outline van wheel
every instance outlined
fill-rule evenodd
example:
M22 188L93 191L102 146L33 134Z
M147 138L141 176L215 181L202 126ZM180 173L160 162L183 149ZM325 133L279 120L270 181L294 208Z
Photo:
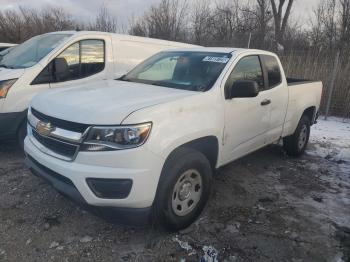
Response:
M288 155L297 157L302 155L304 152L307 146L309 140L310 132L310 118L304 115L299 122L299 123L296 130L293 135L284 138L283 141L283 145Z
M19 127L19 128L17 132L17 141L19 146L23 149L24 147L24 141L27 134L27 121L25 121L27 120L23 121Z
M167 160L163 168L155 200L153 207L154 219L166 228L173 231L185 228L195 221L202 211L209 197L211 189L212 171L211 166L207 158L201 153L195 150L188 148L179 148Z

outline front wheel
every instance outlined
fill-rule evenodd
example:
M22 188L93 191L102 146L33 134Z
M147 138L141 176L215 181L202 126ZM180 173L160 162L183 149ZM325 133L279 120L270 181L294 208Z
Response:
M195 150L188 148L181 148L172 154L166 162L162 171L154 206L154 219L165 227L170 230L177 230L185 228L195 221L202 211L209 197L211 189L212 170L208 159L201 153Z
M283 141L283 145L288 155L297 157L303 154L307 146L309 140L310 132L310 127L311 123L309 117L308 117L304 115L299 122L298 126L293 135L284 138Z

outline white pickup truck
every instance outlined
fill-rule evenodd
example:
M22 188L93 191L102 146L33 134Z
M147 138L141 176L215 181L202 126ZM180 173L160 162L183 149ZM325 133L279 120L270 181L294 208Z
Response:
M273 53L257 50L225 48L192 48L160 52L145 61L118 80L109 80L96 82L72 89L60 89L48 91L38 95L32 102L28 114L28 135L25 141L26 162L33 173L48 180L59 191L80 203L102 212L111 210L117 213L119 221L133 223L146 222L150 218L173 230L186 227L196 219L204 207L210 194L213 173L217 168L267 145L282 140L288 154L297 156L303 153L307 145L311 126L316 120L322 92L322 83L298 80L287 80L278 57Z

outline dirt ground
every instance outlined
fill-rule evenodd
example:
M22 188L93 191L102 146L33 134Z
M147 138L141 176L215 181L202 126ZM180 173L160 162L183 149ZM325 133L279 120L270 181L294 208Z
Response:
M192 261L293 261L329 261L340 262L350 261L350 161L341 154L343 143L337 143L325 137L312 140L305 155L298 159L287 157L280 146L270 146L222 168L215 177L213 193L207 207L198 221L187 229L176 233L167 233L151 226L144 228L135 228L119 225L111 224L81 209L55 191L52 187L30 173L23 163L23 153L12 143L0 143L0 261Z

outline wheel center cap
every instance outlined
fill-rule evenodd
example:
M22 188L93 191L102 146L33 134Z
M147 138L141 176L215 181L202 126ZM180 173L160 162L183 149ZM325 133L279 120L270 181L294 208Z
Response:
M190 182L186 182L184 183L183 183L180 189L179 194L179 199L182 201L188 199L190 197L191 193L192 184Z

